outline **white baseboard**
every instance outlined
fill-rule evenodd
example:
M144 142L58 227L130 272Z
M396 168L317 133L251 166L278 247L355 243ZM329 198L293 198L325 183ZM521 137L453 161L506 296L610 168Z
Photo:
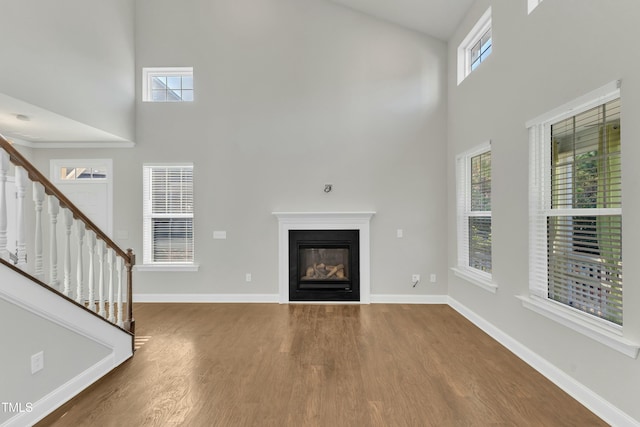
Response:
M176 293L164 294L153 294L142 293L133 295L133 303L279 303L279 294L180 294ZM381 294L371 294L371 303L404 304L448 304L448 297L445 295L403 295Z
M108 373L123 361L116 361L113 353L103 359L36 402L33 403L32 410L28 412L24 411L7 420L2 426L5 427L20 427L34 424L42 419L51 413Z
M164 294L153 294L142 293L133 295L133 302L136 303L279 303L279 294L180 294L176 293Z
M603 420L613 426L622 427L640 427L640 422L622 411L548 361L490 323L451 297L448 297L448 304L459 313L533 368L559 387Z
M370 294L371 303L388 304L448 304L449 299L447 295L407 295L385 294Z

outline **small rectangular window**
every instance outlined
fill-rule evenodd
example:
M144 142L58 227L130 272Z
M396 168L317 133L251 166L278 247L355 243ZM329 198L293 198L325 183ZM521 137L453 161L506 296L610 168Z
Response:
M458 47L458 85L474 70L491 55L493 46L492 33L491 8L489 8L483 15Z
M144 233L143 251L145 264L176 264L194 263L193 195L193 165L144 165L144 195L143 211L144 221L143 227Z
M143 68L143 101L148 102L190 102L194 101L194 94L193 71L193 67L166 67L164 68Z

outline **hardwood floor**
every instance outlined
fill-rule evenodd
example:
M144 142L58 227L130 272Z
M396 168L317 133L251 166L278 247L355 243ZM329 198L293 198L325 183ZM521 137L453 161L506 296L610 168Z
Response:
M133 358L42 421L41 426L600 426L606 424L449 307L441 305L307 305L248 304L138 304L134 307L138 334L143 344Z

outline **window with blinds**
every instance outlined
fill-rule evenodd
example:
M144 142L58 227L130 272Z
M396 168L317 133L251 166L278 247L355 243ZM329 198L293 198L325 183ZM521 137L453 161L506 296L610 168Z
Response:
M458 225L458 267L482 276L490 281L492 271L491 214L491 157L490 144L484 144L458 156L456 167L457 171Z
M620 102L618 89L605 98L567 117L558 118L532 128L534 160L532 182L532 205L530 234L532 244L531 287L535 294L620 326L623 322L622 287L622 247Z
M193 204L193 165L144 165L144 264L174 264L193 263L194 259Z

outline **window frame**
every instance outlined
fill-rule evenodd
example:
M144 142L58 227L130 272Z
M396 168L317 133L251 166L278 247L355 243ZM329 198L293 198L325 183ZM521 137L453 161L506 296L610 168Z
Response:
M488 31L492 31L492 9L490 6L485 13L480 18L460 44L457 50L457 65L458 77L457 81L458 85L468 76L491 55L493 50L493 31L490 39L491 41L491 50L485 59L481 59L477 66L472 69L472 61L471 54L472 48L480 42L482 38Z
M144 67L142 70L142 102L159 103L171 103L194 102L195 98L195 88L190 89L192 90L194 97L190 100L185 100L181 98L180 100L164 100L162 101L154 100L152 96L152 81L154 77L189 77L193 78L193 67Z
M620 81L614 81L527 122L529 133L529 295L517 297L522 301L523 306L633 358L637 357L640 345L624 338L623 326L553 300L548 297L549 288L547 260L549 239L547 221L551 208L551 125L612 101L621 97L620 88ZM622 208L572 208L576 215L581 215L585 212L595 215L611 214L617 211L622 219Z
M469 219L473 217L492 218L492 211L476 211L472 209L472 159L487 153L491 153L491 141L488 141L456 156L456 189L457 211L457 265L451 269L456 275L490 292L495 293L499 286L493 281L493 274L470 266L469 227Z
M161 169L174 168L178 169L185 168L190 168L192 172L192 186L193 184L193 171L194 167L193 163L145 163L143 166L143 264L136 267L141 271L198 271L199 266L195 261L195 213L192 208L192 213L176 213L175 218L191 218L192 222L191 227L191 253L194 255L190 261L162 262L156 261L152 259L153 245L153 239L152 222L153 218L170 218L175 217L168 214L153 214L152 209L151 196L152 192L151 171L155 169ZM194 201L194 195L192 194L191 204L193 205Z

